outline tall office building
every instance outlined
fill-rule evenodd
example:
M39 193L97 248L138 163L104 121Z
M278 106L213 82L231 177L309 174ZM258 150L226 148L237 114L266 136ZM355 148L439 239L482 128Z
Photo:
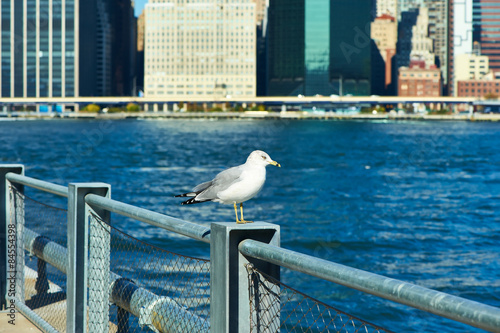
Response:
M267 14L267 9L269 5L269 0L252 0L256 5L256 12L255 19L257 26L261 25L266 18Z
M489 0L473 0L473 41L479 43L482 55L488 56L490 69L494 72L500 72L500 6L497 1Z
M453 4L454 42L454 57L463 54L468 54L472 53L473 41L473 24L472 26L473 18L473 9L472 0L453 0Z
M448 62L450 61L448 52L449 40L449 12L450 8L449 4L449 0L440 0L438 1L434 0L425 4L428 9L429 17L429 36L434 42L434 52L436 55L436 63L441 70L443 82L447 86L448 78Z
M144 91L144 51L145 29L145 12L143 11L137 19L137 37L136 60L136 78L137 76L136 85L136 89L138 94L142 95Z
M436 63L441 70L444 87L445 89L447 87L450 68L449 63L453 60L449 58L453 55L449 50L450 43L452 46L452 33L450 33L450 18L453 14L452 10L453 6L449 3L453 0L398 0L398 8L400 15L411 10L425 7L428 11L429 19L429 37L433 40L434 48L434 52L436 55ZM401 20L405 19L401 15Z
M78 68L80 49L78 30L79 25L78 8L74 0L63 0L56 2L45 0L22 0L18 1L6 0L1 0L0 5L1 17L0 54L2 70L0 78L0 97L78 96L79 86L79 75Z
M398 34L396 62L396 67L399 68L403 66L409 67L410 61L410 56L412 49L412 41L414 28L417 22L417 19L419 15L419 10L414 8L410 10L402 12L401 15L401 19L398 25Z
M385 68L384 77L384 90L388 89L392 82L392 68L393 58L396 54L397 32L397 23L394 17L387 14L383 14L375 19L371 24L371 37L374 42L379 53L383 61L383 67ZM382 94L388 93L386 90ZM371 67L374 67L373 62Z
M114 27L110 9L116 10L118 5L131 7L131 0L15 0L0 0L0 24L1 28L0 43L0 59L2 70L0 77L0 97L47 97L94 96L107 95L113 91L113 42L117 35L125 32Z
M108 5L107 10L109 14L109 19L111 31L110 51L111 57L111 68L110 91L112 96L131 96L136 94L136 57L137 51L136 47L137 33L137 21L134 15L134 7L131 0L106 0ZM83 2L88 0L79 0Z
M410 61L415 59L424 61L427 68L435 65L436 60L436 56L434 53L434 45L433 41L429 36L429 20L428 9L425 7L420 8L416 23L412 28L412 35L411 42L412 48L410 52Z
M225 96L244 97L256 97L256 4L251 0L150 0L145 9L145 96L153 97L160 96L191 97L221 97Z
M353 1L347 0L272 0L269 7L268 36L268 62L267 95L323 95L338 94L369 95L371 91L371 49L370 28L372 0Z
M454 69L455 71L454 62L454 51L455 43L454 45L455 27L455 20L454 16L455 12L454 7L455 4L453 0L448 1L448 33L447 56L447 62L445 65L447 68L446 73L447 71L447 87L445 87L444 95L453 96L454 94Z
M377 0L376 3L376 17L380 17L384 15L388 15L398 19L399 15L398 0Z

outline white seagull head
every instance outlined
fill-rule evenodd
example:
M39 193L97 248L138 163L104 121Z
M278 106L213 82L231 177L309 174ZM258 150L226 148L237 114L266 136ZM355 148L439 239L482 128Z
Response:
M258 164L265 166L269 164L279 167L281 167L281 165L277 162L271 159L269 155L265 152L260 150L256 150L251 153L247 159L247 163Z

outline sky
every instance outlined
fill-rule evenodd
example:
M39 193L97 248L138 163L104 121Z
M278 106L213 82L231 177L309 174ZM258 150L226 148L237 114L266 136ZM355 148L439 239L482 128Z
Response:
M144 7L148 0L135 0L135 16L138 17L144 8Z

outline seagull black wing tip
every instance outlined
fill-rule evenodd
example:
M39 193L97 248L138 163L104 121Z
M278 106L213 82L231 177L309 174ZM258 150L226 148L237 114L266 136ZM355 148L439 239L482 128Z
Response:
M190 199L189 199L181 203L183 205L187 205L200 203L209 201L213 201L211 200L197 200L196 198L192 198Z

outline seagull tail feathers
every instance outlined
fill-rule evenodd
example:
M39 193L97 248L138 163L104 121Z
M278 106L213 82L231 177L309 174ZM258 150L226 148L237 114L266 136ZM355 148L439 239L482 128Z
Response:
M200 203L208 201L212 201L211 199L205 200L202 199L202 200L196 198L197 195L203 191L198 191L200 192L190 192L183 194L177 195L174 197L193 197L181 203L183 205L193 204Z
M194 198L189 199L181 203L183 205L195 204L204 202L208 201L212 201L210 200L197 200L195 196Z
M177 195L174 196L176 197L195 197L199 192L198 193L194 192L190 192L188 193Z

